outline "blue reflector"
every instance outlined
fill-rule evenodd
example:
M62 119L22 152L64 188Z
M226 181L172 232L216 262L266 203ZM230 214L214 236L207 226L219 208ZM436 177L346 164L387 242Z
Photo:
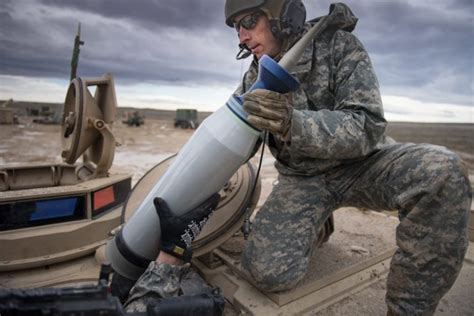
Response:
M0 204L0 231L10 230L27 227L46 225L55 223L72 221L84 219L87 215L86 208L86 197L82 195L80 196L72 196L53 199L19 201L15 201L3 204Z
M61 217L65 217L74 215L77 203L78 198L74 197L75 198L68 198L51 200L39 201L36 202L36 207L35 212L30 215L30 221L42 220L56 218Z

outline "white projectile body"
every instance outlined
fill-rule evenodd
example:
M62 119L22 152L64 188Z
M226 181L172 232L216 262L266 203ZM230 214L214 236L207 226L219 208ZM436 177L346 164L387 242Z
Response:
M202 123L178 154L175 160L142 202L135 213L125 225L117 242L109 242L107 249L107 257L111 261L113 268L121 274L132 279L137 278L143 270L130 263L133 259L123 257L138 257L149 261L155 260L159 251L161 231L159 219L153 201L157 196L164 200L174 214L181 215L201 204L213 194L221 190L226 183L239 168L249 159L260 136L261 132L248 124L245 120L245 114L235 96L232 96L227 103L207 118Z

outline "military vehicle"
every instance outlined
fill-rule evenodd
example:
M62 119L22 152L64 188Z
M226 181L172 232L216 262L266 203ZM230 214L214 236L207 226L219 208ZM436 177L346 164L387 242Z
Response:
M177 127L186 129L190 128L192 129L196 129L199 125L198 118L198 114L197 110L193 109L177 109L176 112L176 116L174 122L174 126Z
M13 108L9 108L13 103L13 99L9 99L1 104L0 107L0 124L18 124L18 118Z
M59 113L53 109L49 106L41 106L41 109L28 109L29 114L34 117L33 118L32 122L34 123L43 124L61 124L61 113Z
M121 207L131 189L131 175L109 174L115 151L115 138L111 131L116 109L116 100L112 75L106 75L100 78L86 80L76 79L72 81L68 89L64 106L63 123L61 131L63 164L29 164L1 165L0 173L0 285L6 287L29 287L48 286L71 282L87 280L93 276L78 275L94 261L85 259L104 243L110 231L120 224ZM96 91L93 97L89 90L92 86L96 86ZM70 260L76 260L79 265L74 268ZM75 163L82 156L82 162ZM93 279L98 276L94 272Z
M139 127L139 126L144 124L145 122L143 116L140 115L138 111L135 111L131 112L127 112L125 113L126 117L123 121L122 119L122 123L132 127L134 126Z
M149 170L131 191L131 174L111 174L109 170L113 162L116 141L113 132L116 108L115 90L112 76L108 74L100 78L87 79L75 78L69 86L65 101L61 132L63 164L18 164L0 166L0 288L34 288L74 286L96 283L101 264L105 262L104 246L107 240L117 232L133 213L138 204L157 181L175 158L171 156ZM241 167L220 191L221 198L213 216L193 245L195 255L200 256L210 252L224 242L240 229L245 215L255 207L260 191L260 182L256 181L256 176L252 165L248 163ZM94 97L90 92L91 86L96 86ZM83 161L76 162L81 156Z

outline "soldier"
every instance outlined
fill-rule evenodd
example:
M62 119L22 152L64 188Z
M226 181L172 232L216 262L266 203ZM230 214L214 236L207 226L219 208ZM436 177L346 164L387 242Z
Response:
M269 132L267 144L276 159L275 166L279 173L278 183L254 219L253 228L243 254L242 264L262 290L279 291L293 288L304 277L321 228L335 209L344 206L362 207L377 210L398 210L400 222L396 235L398 248L392 259L387 282L386 304L390 315L432 315L440 299L449 290L459 273L468 244L467 225L471 196L467 173L457 155L443 147L426 144L397 143L383 135L386 125L377 80L368 55L361 43L351 32L356 25L357 19L345 4L332 4L325 29L306 49L292 74L302 83L297 91L284 95L266 90L255 90L245 95L243 108L250 114L248 120L256 127ZM241 94L247 91L256 79L258 61L265 53L277 61L318 19L305 23L305 9L300 0L227 0L225 7L226 24L236 29L241 50L237 57L242 58L253 55L253 61L236 93ZM144 284L143 279L161 280L158 286L161 295L177 294L179 287L179 277L187 265L180 265L182 255L173 250L187 247L180 238L186 225L192 221L199 222L209 213L200 209L186 214L186 218L166 217L167 213L160 214L164 243L179 247L165 246L160 253L156 263L152 263L137 284ZM136 292L133 288L130 303L138 302ZM142 293L151 290L142 285Z

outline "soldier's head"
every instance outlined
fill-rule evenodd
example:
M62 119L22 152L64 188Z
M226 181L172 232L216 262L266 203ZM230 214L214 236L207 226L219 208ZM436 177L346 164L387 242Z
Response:
M280 52L283 45L287 38L293 34L301 33L306 17L306 10L301 0L226 0L225 9L225 19L228 26L233 27L237 30L241 49L248 51L240 58L244 58L252 54L259 58L264 54L274 57Z

